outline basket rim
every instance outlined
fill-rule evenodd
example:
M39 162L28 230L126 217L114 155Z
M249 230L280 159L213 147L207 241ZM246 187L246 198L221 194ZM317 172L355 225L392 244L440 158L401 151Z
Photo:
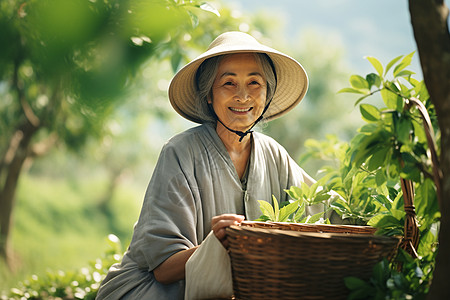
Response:
M283 222L265 221L267 222L261 221L247 221L245 220L241 222L241 225L245 226L246 225L261 225L267 228L271 225L278 225L297 226L314 227L333 228L354 229L358 228L358 229L362 228L367 229L371 228L375 229L374 227L367 225L355 225L333 224L327 224L305 223Z
M398 243L401 237L389 236L376 235L360 234L348 233L310 232L304 232L291 230L287 230L272 228L257 228L248 226L232 225L226 228L227 234L244 234L256 236L258 235L263 236L275 236L288 238L292 237L308 239L313 239L322 240L326 239L341 240L347 243L359 243L363 240L372 241L378 243Z

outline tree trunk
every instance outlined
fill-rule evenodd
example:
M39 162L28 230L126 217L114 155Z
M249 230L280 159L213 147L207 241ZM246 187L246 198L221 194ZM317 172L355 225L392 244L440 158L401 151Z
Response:
M441 130L441 151L440 164L443 175L440 209L441 213L441 226L439 236L439 246L431 289L428 295L429 299L450 299L450 290L448 286L448 278L447 274L450 269L450 150L450 36L447 24L449 11L443 0L409 0L409 6L411 21L418 50L425 83L436 110L439 126Z
M28 153L31 140L38 128L27 121L14 135L10 144L10 149L8 149L7 154L4 160L5 175L0 191L0 257L9 267L9 245L8 245L11 222L12 213L16 189L21 170Z

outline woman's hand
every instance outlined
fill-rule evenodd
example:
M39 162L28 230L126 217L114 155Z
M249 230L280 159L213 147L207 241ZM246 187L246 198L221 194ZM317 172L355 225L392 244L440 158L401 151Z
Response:
M226 230L225 232L226 227L228 227L232 225L237 225L241 223L245 218L243 215L231 214L224 214L217 216L213 217L211 223L211 227L215 235L225 248L226 250L228 247L228 242L226 238Z

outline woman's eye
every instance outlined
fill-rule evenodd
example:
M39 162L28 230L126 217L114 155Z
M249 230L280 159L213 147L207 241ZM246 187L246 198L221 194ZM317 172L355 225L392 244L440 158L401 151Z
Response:
M257 81L254 81L250 82L250 85L259 85L259 82Z
M224 83L225 86L230 85L230 86L235 84L232 83L234 82L229 81Z

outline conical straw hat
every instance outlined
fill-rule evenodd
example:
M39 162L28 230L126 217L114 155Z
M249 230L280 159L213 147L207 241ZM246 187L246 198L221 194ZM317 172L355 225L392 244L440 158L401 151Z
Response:
M275 68L277 80L277 87L271 103L264 115L266 121L278 118L296 106L302 100L306 93L308 86L308 78L304 69L301 64L291 57L276 50L261 44L254 37L242 32L226 32L217 37L210 45L206 52L205 52L179 70L172 80L169 87L169 99L174 109L182 116L191 121L198 123L204 123L203 114L198 111L199 107L195 102L197 101L195 79L197 70L203 61L212 57L227 54L255 52L267 54L271 59ZM207 102L201 105L207 113Z

